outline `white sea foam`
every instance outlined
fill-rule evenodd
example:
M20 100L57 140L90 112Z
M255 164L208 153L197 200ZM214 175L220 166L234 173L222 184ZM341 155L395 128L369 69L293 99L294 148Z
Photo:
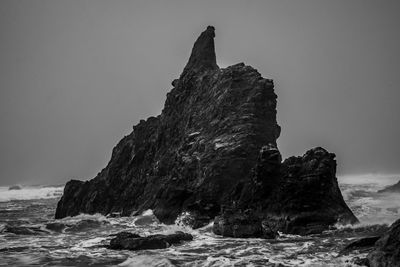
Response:
M108 222L110 220L105 216L103 215L98 213L94 214L86 214L82 213L78 215L70 217L66 217L58 220L59 221L66 223L74 224L75 223L86 220L99 221L101 222L106 221Z
M6 202L14 200L22 200L41 199L59 198L63 193L64 186L53 187L31 186L27 186L17 190L9 190L8 187L0 187L0 202Z
M165 267L174 266L167 258L159 257L161 256L151 255L136 255L138 256L130 257L123 262L119 264L118 265L118 266L131 267L141 267L146 266L161 267Z
M339 175L338 178L339 183L350 184L356 185L357 184L369 184L371 183L378 184L383 187L389 185L395 184L396 182L400 180L400 174L374 174L371 173L367 174L345 175Z
M400 175L382 175L366 174L364 175L358 175L339 177L339 181L341 182L340 186L344 199L361 223L361 225L384 224L390 224L398 219L400 210L400 193L376 193L380 190L389 185L395 184L400 179Z

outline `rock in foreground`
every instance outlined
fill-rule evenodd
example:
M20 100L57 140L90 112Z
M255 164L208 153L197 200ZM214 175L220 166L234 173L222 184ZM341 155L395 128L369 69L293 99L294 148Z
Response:
M375 243L375 249L367 256L369 263L370 267L395 267L400 266L400 219L393 223L387 232Z
M138 234L132 233L123 232L116 235L116 237L111 240L109 248L114 249L140 250L153 249L163 249L175 244L181 243L183 241L189 241L193 240L193 236L189 234L181 232L177 232L173 234L167 235L162 235L160 234L156 235L152 235L145 237L140 237Z

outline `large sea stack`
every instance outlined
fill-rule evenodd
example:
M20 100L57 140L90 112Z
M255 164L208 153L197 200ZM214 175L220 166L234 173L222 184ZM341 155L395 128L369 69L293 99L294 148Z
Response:
M173 89L168 93L161 115L143 120L133 128L132 133L122 139L113 150L110 162L94 179L87 181L70 180L66 185L63 196L57 206L56 219L81 213L100 213L104 214L119 213L123 216L139 213L151 208L161 222L172 223L183 211L192 214L192 225L199 226L215 218L214 233L230 236L270 236L277 230L296 233L304 233L320 231L338 222L353 223L358 221L344 202L335 176L336 168L335 156L321 148L312 149L302 157L292 157L282 162L276 142L281 130L276 120L276 97L273 81L262 77L254 68L241 63L222 69L217 66L214 45L215 29L210 25L195 42L189 61L180 77L172 82Z

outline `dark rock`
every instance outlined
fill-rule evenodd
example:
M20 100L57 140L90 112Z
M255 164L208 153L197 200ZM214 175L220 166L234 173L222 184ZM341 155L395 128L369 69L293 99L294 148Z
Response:
M367 250L372 250L377 240L381 238L381 236L371 236L369 237L365 237L352 242L345 246L345 248L339 253L342 254L346 254L354 250L358 250L363 253L369 251Z
M217 218L213 229L216 234L231 236L231 231L224 230L242 226L244 231L248 233L246 224L236 223L236 217L242 218L242 210L251 210L252 222L257 229L261 227L271 233L280 232L303 235L320 233L336 223L347 224L357 223L358 221L344 201L339 188L335 174L336 166L335 155L321 148L314 148L301 157L291 157L280 164L280 155L272 145L261 149L259 158L252 181L243 186L239 189L240 193L236 192L232 195L232 207L222 211L222 216ZM259 231L254 231L254 237L259 237Z
M214 29L210 27L197 39L188 63L179 79L174 81L174 88L169 92L161 115L144 120L134 127L133 132L121 140L113 150L110 162L95 178L89 181L72 180L66 184L63 196L58 204L55 217L60 218L86 213L90 214L97 213L108 214L119 211L122 216L129 216L134 211L139 213L151 208L159 220L165 223L173 223L179 214L185 211L193 212L212 219L219 213L221 204L229 200L229 196L237 184L252 178L252 170L256 163L259 149L270 143L275 145L281 129L276 121L276 97L272 80L265 79L253 68L242 63L220 70L215 63L214 40Z
M223 236L240 238L251 237L262 237L262 227L261 220L258 218L253 216L238 212L234 213L224 212L221 216L217 216L214 221L213 228L213 232L218 235L223 235Z
M123 232L124 233L117 234L117 236L111 240L109 248L114 249L140 250L151 249L161 249L166 248L173 244L177 244L183 241L189 241L193 240L193 236L189 234L181 232L177 232L173 234L167 235L152 235L145 237L140 237L139 235Z
M39 228L41 227L35 227L19 226L5 225L1 232L4 233L12 233L18 235L40 235L49 233L43 230Z
M19 185L12 185L14 186L11 186L7 189L10 190L20 190L23 188Z
M400 193L400 181L395 184L387 187L383 189L378 191L378 193Z
M373 251L367 256L369 263L371 267L391 267L400 266L400 219L393 223L387 232L375 243L375 247Z
M23 246L19 247L9 247L1 248L0 251L1 252L9 253L22 252L30 249L32 247L28 246Z
M353 264L361 266L365 266L370 267L369 262L367 258L354 257L350 262Z
M57 206L56 219L83 213L95 213L110 214L116 212L125 217L152 208L155 216L163 223L173 223L178 216L187 212L192 214L191 223L199 227L208 223L207 220L219 215L215 232L234 236L260 236L272 237L279 231L298 234L317 233L336 223L354 223L358 221L344 202L335 177L336 166L335 155L321 148L312 149L302 157L292 157L282 162L280 153L275 144L281 130L276 121L276 97L273 81L262 77L254 68L241 63L220 70L216 63L214 44L215 30L210 25L200 36L194 44L190 58L179 79L173 81L173 89L169 92L161 115L142 120L133 128L133 132L121 140L113 150L110 162L94 179L85 182L73 180L66 184L63 196ZM229 207L230 213L220 213L222 206Z
M273 229L267 228L264 229L261 218L259 218L256 214L252 214L250 210L243 212L233 212L225 210L221 216L217 216L214 221L213 230L215 234L224 236L228 237L243 238L251 237L266 238L275 238L278 232Z
M208 69L219 69L216 62L215 45L214 47L215 28L212 26L208 26L206 30L199 36L194 45L188 62L183 71L182 76L187 74L187 72L191 72L202 71Z
M124 232L120 232L116 234L112 234L109 236L115 236L115 238L122 239L132 238L136 238L140 237L140 235L136 233L134 233L123 231Z

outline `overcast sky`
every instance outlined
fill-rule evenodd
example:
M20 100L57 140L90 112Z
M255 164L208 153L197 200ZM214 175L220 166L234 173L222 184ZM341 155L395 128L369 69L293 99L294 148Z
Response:
M217 61L221 68L242 61L256 68L264 77L274 79L278 98L278 122L283 128L278 144L283 156L298 155L315 146L322 146L337 154L339 174L374 173L400 173L400 72L400 1L335 0L267 1L149 1L53 0L39 1L1 0L0 8L0 185L22 183L35 184L44 183L51 184L62 183L72 178L85 179L93 178L108 162L113 147L140 120L160 113L172 80L178 77L187 61L194 41L207 25L215 25Z

